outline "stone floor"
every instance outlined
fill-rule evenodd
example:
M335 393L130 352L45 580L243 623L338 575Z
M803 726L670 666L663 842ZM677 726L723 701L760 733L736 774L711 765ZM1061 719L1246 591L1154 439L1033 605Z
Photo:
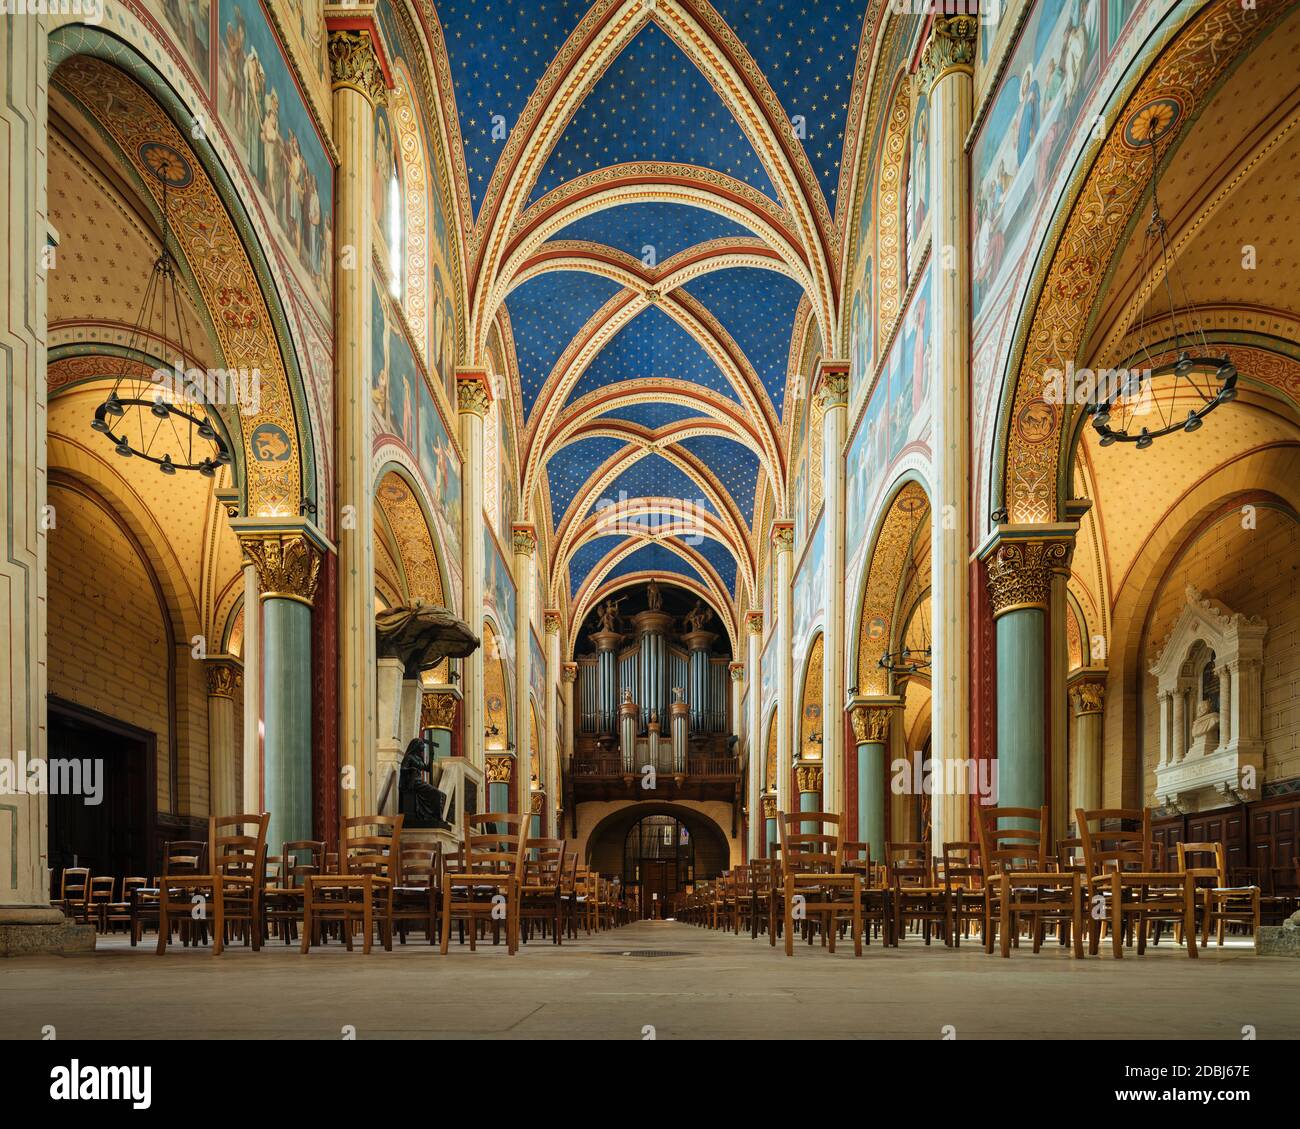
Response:
M793 960L767 943L670 922L642 922L561 947L530 944L515 959L490 946L473 953L455 946L445 959L419 941L368 957L334 946L303 956L276 943L257 955L238 948L215 960L208 950L173 949L158 959L151 944L133 950L122 936L101 938L94 955L0 960L0 1038L40 1038L44 1026L53 1025L58 1038L340 1038L350 1026L358 1038L647 1038L810 1037L941 1038L949 1027L957 1038L1240 1038L1248 1025L1260 1039L1300 1038L1300 959L1257 956L1244 942L1207 950L1196 963L1167 942L1139 958L1073 960L1054 944L1038 955L1021 948L1008 960L986 955L976 943L955 951L909 939L898 951L871 945L858 961L843 947L834 955L800 945ZM680 955L647 957L645 949Z

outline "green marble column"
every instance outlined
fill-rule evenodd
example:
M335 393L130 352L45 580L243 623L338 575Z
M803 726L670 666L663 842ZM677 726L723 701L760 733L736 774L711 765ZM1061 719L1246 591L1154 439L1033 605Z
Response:
M987 563L988 583L994 618L997 659L997 806L1037 808L1046 803L1046 760L1048 744L1046 701L1046 618L1050 607L1053 577L1058 573L1069 574L1075 526L1004 526L984 556Z
M273 854L284 841L313 839L311 612L320 573L322 546L302 529L260 530L238 529L245 556L258 570L262 617L264 797L270 817L267 842Z
M872 862L883 861L886 835L886 764L891 721L900 704L896 699L890 699L884 704L857 701L850 712L857 752L857 839L869 844Z

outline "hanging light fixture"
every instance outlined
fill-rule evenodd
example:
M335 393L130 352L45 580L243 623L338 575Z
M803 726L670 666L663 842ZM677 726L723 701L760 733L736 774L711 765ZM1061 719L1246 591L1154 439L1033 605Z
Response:
M1092 423L1103 447L1119 442L1134 444L1138 450L1150 448L1155 440L1179 431L1196 432L1211 411L1236 397L1237 371L1228 356L1213 357L1194 305L1189 301L1186 285L1168 237L1168 227L1158 199L1158 161L1155 144L1177 121L1181 110L1172 100L1159 98L1136 112L1125 132L1131 146L1149 148L1151 161L1150 218L1144 232L1138 278L1160 277L1168 307L1166 318L1152 320L1161 327L1160 356L1171 354L1173 359L1157 364L1148 341L1141 342L1141 368L1123 370L1103 388L1099 387L1091 409ZM1164 334L1165 321L1172 329L1172 343Z
M189 333L180 291L178 264L169 249L168 166L153 172L162 185L162 248L152 267L138 315L127 344L128 358L117 372L105 374L115 380L110 391L95 413L91 428L107 437L120 457L139 457L156 464L163 475L173 476L179 471L194 471L209 478L232 461L227 445L205 412L202 382L187 379L185 365L190 356ZM161 348L176 351L170 368L175 377L164 382L157 377L163 368L142 376L137 370L139 357L148 356L151 341L161 342Z
M905 627L899 651L884 651L878 663L879 667L896 676L906 676L929 673L932 663L932 650L927 603L923 600L918 605L913 617ZM902 586L904 593L914 590L914 582L919 572L914 548ZM920 647L914 649L909 646L907 638L908 629L915 622L920 632Z

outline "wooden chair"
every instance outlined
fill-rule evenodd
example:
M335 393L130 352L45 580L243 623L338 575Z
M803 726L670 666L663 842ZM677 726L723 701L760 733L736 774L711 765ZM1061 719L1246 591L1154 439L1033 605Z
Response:
M857 958L862 955L862 876L844 871L839 815L825 812L778 812L777 818L784 878L782 893L786 956L793 956L795 920L799 920L811 944L813 924L821 924L823 942L833 954L840 921L847 916ZM806 826L814 827L812 831L801 830Z
M111 933L116 925L123 925L129 929L132 921L132 908L134 891L147 887L148 879L141 876L127 876L122 879L120 891L121 896L119 900L111 902L104 908L105 930Z
M80 867L65 867L60 878L59 906L76 922L84 923L89 921L89 899L91 880L90 868Z
M893 915L892 945L898 946L909 922L919 922L926 946L931 942L932 925L940 927L946 945L951 944L949 907L944 885L936 880L929 856L929 844L921 842L886 842L886 862Z
M888 884L884 872L871 857L870 844L864 841L845 841L843 868L846 873L859 873L862 877L862 896L864 931L864 943L869 945L874 931L887 946L891 939L892 915Z
M326 844L322 841L306 840L285 842L282 846L278 876L278 880L264 891L264 914L267 937L273 929L287 946L297 940L304 913L305 888L307 876L325 873Z
M210 817L208 847L211 870L210 874L182 874L165 876L159 891L159 922L157 954L165 953L175 919L189 922L195 903L203 907L200 918L211 924L213 956L222 955L230 926L247 926L246 941L255 951L261 948L262 924L260 900L264 884L265 837L270 813Z
M959 947L962 938L969 935L969 928L973 925L983 926L986 914L986 896L983 866L980 861L978 841L954 841L943 843L943 882L949 917L949 929L953 947Z
M1047 845L1048 808L980 807L978 822L981 859L983 863L986 896L983 929L986 953L993 953L995 918L1003 957L1008 959L1014 938L1018 938L1022 918L1028 919L1035 954L1040 951L1045 922L1054 921L1069 924L1075 958L1082 958L1082 876L1076 872L1063 873L1055 869L1055 860L1049 860Z
M579 908L577 898L577 878L578 856L576 851L567 855L561 881L560 893L565 925L566 935L573 940L577 939Z
M564 839L546 838L527 838L524 843L524 853L518 897L520 940L525 944L531 933L530 923L535 922L541 927L543 937L549 929L554 945L561 945L564 927L563 885L565 873L567 843Z
M467 816L463 856L454 870L444 870L443 882L441 953L445 955L449 950L451 924L456 920L464 921L468 931L471 951L475 951L479 924L493 923L494 943L499 943L500 923L505 922L507 952L512 954L516 951L518 931L518 897L524 838L521 832L523 821L532 817L506 813Z
M751 939L755 939L764 931L770 934L771 943L775 945L775 928L773 910L777 895L777 888L781 880L776 860L769 857L751 859L748 868L749 888L747 894L750 906L748 915Z
M1178 842L1177 853L1179 872L1191 876L1202 907L1202 945L1208 947L1211 927L1215 926L1217 946L1223 947L1226 924L1235 923L1249 925L1252 936L1257 936L1261 921L1261 891L1257 885L1230 887L1227 882L1226 856L1223 842Z
M400 943L405 944L409 923L416 923L424 929L429 945L435 944L438 938L437 913L441 896L440 881L440 854L427 846L416 848L403 848L401 863L401 883L393 888L392 920Z
M95 925L97 932L102 933L106 931L106 920L107 906L112 902L116 885L116 879L112 875L91 876L87 898L86 919Z
M1086 892L1090 909L1090 954L1098 951L1102 919L1109 919L1113 956L1117 959L1123 956L1123 935L1125 923L1132 925L1138 956L1145 954L1148 922L1163 920L1181 925L1189 957L1196 958L1194 877L1190 874L1150 869L1152 839L1149 808L1137 809L1076 809L1076 817L1083 843L1087 881Z
M404 817L374 814L344 819L339 855L340 873L306 875L300 952L305 954L322 935L324 926L336 923L341 930L347 951L352 951L354 927L359 923L363 933L363 953L370 954L375 929L377 925L385 951L393 950L392 888L400 882L401 834Z

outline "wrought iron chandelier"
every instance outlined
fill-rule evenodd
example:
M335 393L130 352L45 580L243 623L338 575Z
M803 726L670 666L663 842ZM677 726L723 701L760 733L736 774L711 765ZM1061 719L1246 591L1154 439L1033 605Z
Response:
M899 641L902 647L897 651L884 651L878 663L879 667L894 675L903 677L918 674L928 674L932 664L932 648L926 602L923 597L917 603L913 617L905 626ZM913 590L914 581L920 572L914 550L903 583L903 593ZM920 647L915 649L908 646L908 629L914 621L920 630Z
M226 443L204 410L202 382L185 376L187 359L192 356L186 316L181 299L178 265L169 248L168 181L159 175L162 186L162 248L152 267L140 308L127 345L127 360L113 376L113 388L96 410L91 428L107 437L120 457L139 457L156 464L164 475L175 475L177 471L193 471L210 478L232 459ZM160 367L147 376L131 371L140 358L149 356L151 340L176 353L169 371Z
M1193 305L1188 299L1186 285L1168 238L1168 227L1159 205L1156 142L1173 126L1178 114L1158 99L1135 115L1128 128L1135 141L1149 147L1151 162L1151 214L1144 233L1138 278L1160 277L1168 309L1165 319L1154 319L1159 326L1166 322L1172 329L1172 342L1165 337L1157 343L1161 355L1174 357L1157 364L1148 341L1141 342L1140 367L1123 370L1103 388L1098 386L1091 421L1103 447L1119 442L1132 443L1139 449L1149 449L1155 440L1178 431L1196 432L1211 411L1236 397L1237 370L1227 355L1213 356ZM1144 137L1135 136L1144 118L1147 129Z

